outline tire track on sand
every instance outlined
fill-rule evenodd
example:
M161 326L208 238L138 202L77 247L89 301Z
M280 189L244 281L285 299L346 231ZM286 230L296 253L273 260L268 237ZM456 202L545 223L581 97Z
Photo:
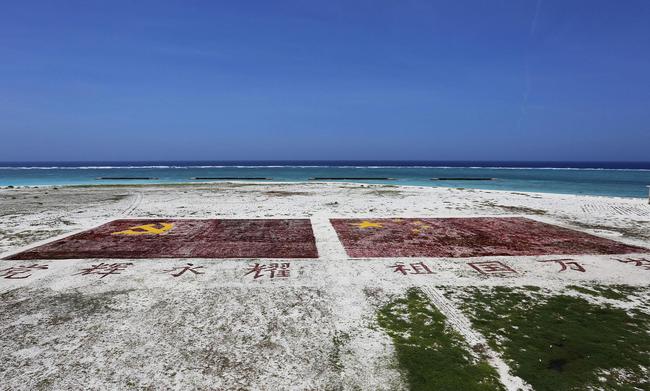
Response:
M448 324L454 329L461 334L472 347L479 345L484 346L484 353L489 364L497 370L501 382L508 391L528 390L532 391L532 387L519 377L512 374L510 368L504 360L493 350L489 346L485 338L473 329L468 318L463 314L438 290L432 287L421 287L423 292L427 295L434 305L446 316Z
M136 192L134 198L131 203L127 208L122 211L121 216L126 217L132 214L140 205L143 199L143 194L140 192Z

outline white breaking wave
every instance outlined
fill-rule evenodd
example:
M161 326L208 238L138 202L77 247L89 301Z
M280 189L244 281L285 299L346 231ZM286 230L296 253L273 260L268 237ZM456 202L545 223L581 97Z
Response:
M218 169L222 168L241 169L280 169L285 168L290 169L327 168L350 169L454 169L507 170L564 170L587 171L630 171L634 172L643 171L650 171L650 169L641 168L637 169L631 168L588 168L566 167L514 167L492 166L428 166L424 165L418 166L390 165L375 166L327 165L191 165L187 166L175 165L144 165L140 166L0 166L0 170L119 170L142 169Z

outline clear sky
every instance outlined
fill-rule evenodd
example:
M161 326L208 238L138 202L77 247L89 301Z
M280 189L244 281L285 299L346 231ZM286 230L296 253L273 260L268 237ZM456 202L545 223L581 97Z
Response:
M87 160L384 159L473 160L650 160L650 0L374 1L140 1L19 1L3 1L0 13L0 161Z

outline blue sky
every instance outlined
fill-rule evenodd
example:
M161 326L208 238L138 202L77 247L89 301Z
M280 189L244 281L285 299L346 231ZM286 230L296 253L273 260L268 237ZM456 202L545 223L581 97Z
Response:
M105 160L367 159L486 160L650 160L650 2L646 0L524 1L182 1L23 1L3 2L0 20L0 161Z

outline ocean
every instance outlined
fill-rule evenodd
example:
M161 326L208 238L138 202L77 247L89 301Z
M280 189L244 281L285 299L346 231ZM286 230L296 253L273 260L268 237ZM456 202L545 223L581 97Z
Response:
M630 197L647 197L650 183L650 162L486 162L464 161L224 161L133 162L10 162L0 163L0 186L90 185L140 183L183 183L215 181L219 178L258 178L252 180L274 182L302 182L320 178L352 178L341 181L401 185L435 186L533 192Z

